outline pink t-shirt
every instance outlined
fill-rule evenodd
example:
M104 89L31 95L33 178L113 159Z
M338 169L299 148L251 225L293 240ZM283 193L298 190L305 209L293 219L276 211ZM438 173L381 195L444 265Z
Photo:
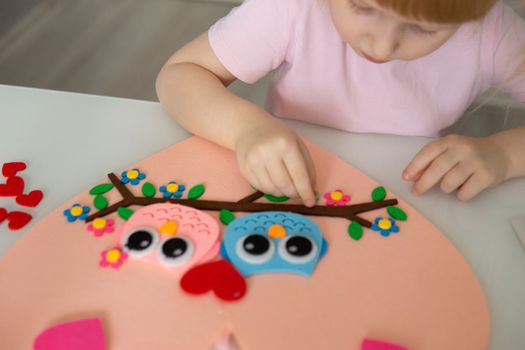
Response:
M521 77L508 82L518 64L517 55L525 46L525 23L514 11L499 2L482 21L466 23L441 47L429 55L413 61L393 61L383 64L376 64L359 57L348 44L343 41L332 22L330 12L324 1L316 0L246 0L243 4L236 8L210 28L208 34L211 47L224 66L239 80L252 84L268 73L274 71L267 102L269 111L275 115L328 126L348 131L429 136L437 136L440 130L452 125L464 112L477 96L491 86L497 85L518 100L525 101L525 78Z

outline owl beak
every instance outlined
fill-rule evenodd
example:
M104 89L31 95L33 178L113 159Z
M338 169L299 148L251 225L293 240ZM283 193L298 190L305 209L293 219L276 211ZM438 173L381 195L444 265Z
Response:
M167 236L173 236L176 234L178 227L177 223L173 221L168 221L162 225L159 229L159 232Z
M286 231L284 227L280 225L276 224L273 224L268 230L268 236L272 238L282 238L286 237Z

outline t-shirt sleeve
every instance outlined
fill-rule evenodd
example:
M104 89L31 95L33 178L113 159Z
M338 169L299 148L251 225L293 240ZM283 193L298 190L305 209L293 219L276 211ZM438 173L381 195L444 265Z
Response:
M485 58L485 71L489 74L489 78L492 85L520 101L525 101L525 72L522 71L518 73L518 67L525 63L525 22L513 9L506 5L499 3L491 11L485 21L484 36L488 43L484 46L485 52L482 53Z
M290 37L289 11L288 0L245 0L242 5L232 9L230 13L214 24L208 31L208 38L212 49L222 63L236 78L247 83L254 83L269 72L277 68L285 59Z

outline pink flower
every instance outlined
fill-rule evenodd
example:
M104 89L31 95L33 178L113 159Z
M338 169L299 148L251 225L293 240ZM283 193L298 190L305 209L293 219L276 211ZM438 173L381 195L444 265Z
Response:
M122 264L127 258L128 254L124 252L120 246L115 246L115 247L105 250L101 254L101 259L99 263L100 267L107 267L109 266L113 268L119 268Z
M87 226L87 230L93 232L96 237L100 237L106 233L113 233L114 231L114 220L111 219L97 218L92 223Z
M349 202L351 198L349 195L345 195L342 190L338 189L334 190L336 191L331 192L327 192L323 195L326 200L326 204L329 206L343 206L348 202Z

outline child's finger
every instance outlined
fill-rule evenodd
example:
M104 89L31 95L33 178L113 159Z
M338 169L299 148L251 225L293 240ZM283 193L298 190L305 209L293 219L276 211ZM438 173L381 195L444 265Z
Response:
M464 184L458 191L457 196L461 201L467 201L478 195L481 191L490 186L491 182L489 177L479 172L476 172L470 177L468 179Z
M447 150L447 146L445 142L441 139L430 143L423 147L416 155L407 166L403 172L403 179L411 181L417 181L420 176L424 173L426 168L429 167L433 160L438 157Z
M298 147L290 151L284 158L284 162L293 181L296 190L306 206L311 206L315 205L315 196L305 160L303 155Z
M292 179L282 159L279 158L275 160L268 165L268 172L273 183L281 193L290 198L298 196Z
M281 196L282 194L274 185L272 181L264 164L260 164L255 168L250 169L254 177L256 178L259 185L258 189L266 194L271 194L277 196Z
M427 191L435 185L457 164L457 160L450 155L450 153L443 153L435 159L432 162L424 172L416 183L414 184L413 189L416 193L421 194Z
M440 185L441 190L445 193L450 193L456 190L462 186L472 174L472 171L468 171L467 167L466 167L460 163L454 166L443 178Z

